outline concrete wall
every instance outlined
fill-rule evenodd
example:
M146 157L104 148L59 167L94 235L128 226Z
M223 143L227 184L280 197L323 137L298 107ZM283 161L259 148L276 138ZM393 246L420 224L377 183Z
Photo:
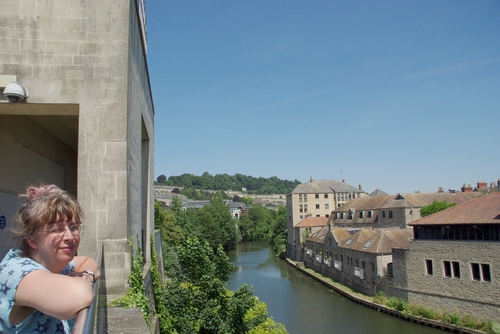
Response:
M30 96L27 102L19 105L0 103L1 126L10 117L29 117L32 122L37 117L51 117L59 121L65 121L65 117L77 117L76 128L61 126L69 133L56 133L62 130L44 126L48 136L32 135L30 129L34 127L25 121L16 132L12 141L10 134L2 137L10 141L6 148L10 150L18 143L25 137L34 144L29 148L31 161L47 161L46 166L38 170L34 167L16 179L13 185L7 185L9 191L20 191L31 178L57 181L63 187L76 194L84 210L86 227L79 252L91 256L96 256L98 242L104 240L120 245L115 248L125 252L123 245L129 235L138 236L146 259L149 259L149 235L154 224L152 187L153 153L153 105L149 83L146 55L137 16L135 0L111 0L103 2L81 0L69 1L46 0L3 3L0 15L0 41L3 46L0 52L0 74L16 75L20 84L30 89ZM125 275L130 263L124 253L108 263L113 263L117 282ZM70 138L62 145L56 143L51 137ZM4 161L6 153L0 150L0 159ZM66 155L72 163L60 158ZM18 162L17 167L23 166L25 162ZM12 175L12 169L6 175Z

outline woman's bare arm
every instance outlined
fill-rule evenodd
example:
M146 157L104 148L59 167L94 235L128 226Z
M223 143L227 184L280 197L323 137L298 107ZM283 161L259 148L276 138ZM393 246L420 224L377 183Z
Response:
M96 261L93 259L89 257L85 256L74 256L73 260L75 264L75 272L81 272L85 270L89 270L95 274L95 279L97 280L100 276L100 270Z
M74 318L79 311L92 303L93 297L93 285L84 278L80 277L72 277L60 274L56 274L43 270L35 270L24 277L21 281L17 289L15 297L15 304L33 308L53 317L64 320L68 320Z

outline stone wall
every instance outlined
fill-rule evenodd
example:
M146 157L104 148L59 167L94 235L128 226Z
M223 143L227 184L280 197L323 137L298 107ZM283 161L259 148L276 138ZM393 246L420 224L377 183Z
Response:
M409 303L430 306L437 310L445 309L451 312L457 311L463 314L469 314L477 318L500 320L500 303L498 299L498 294L500 283L498 279L500 272L498 256L500 249L500 243L488 242L438 241L422 241L418 240L411 242L409 251L401 250L394 250L393 254L394 264L394 278L392 282L386 281L381 282L377 289L389 295L407 299ZM472 274L471 263L485 264L490 268L491 281L473 279ZM443 261L457 262L459 266L459 276L452 270L450 277L446 277ZM429 275L426 268L426 260L432 261L433 274Z

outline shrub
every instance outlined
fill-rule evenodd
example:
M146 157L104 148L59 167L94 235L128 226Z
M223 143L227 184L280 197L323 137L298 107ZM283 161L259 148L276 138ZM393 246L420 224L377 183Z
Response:
M379 304L384 305L387 303L388 299L384 292L380 291L378 291L375 295L373 301L374 302Z
M446 323L452 324L459 327L462 327L461 316L457 312L453 313L451 313L445 312L443 315L443 322Z
M417 316L419 316L423 318L435 320L439 319L440 316L438 312L437 312L433 309L425 307L421 305L417 305L412 308L412 313Z

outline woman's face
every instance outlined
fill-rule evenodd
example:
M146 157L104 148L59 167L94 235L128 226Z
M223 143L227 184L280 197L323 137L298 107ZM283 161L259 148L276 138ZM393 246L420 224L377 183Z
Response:
M74 219L70 221L66 220L62 220L56 223L47 225L38 232L36 239L31 241L30 245L33 249L33 255L34 259L52 272L57 273L61 272L74 257L77 251L79 245L81 232L80 231L81 226L77 224Z

